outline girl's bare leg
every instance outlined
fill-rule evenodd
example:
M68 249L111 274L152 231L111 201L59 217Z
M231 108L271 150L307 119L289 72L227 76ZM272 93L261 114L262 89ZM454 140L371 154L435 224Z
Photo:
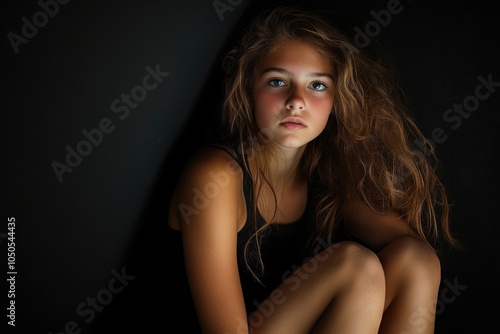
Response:
M409 334L413 333L426 334L434 334L435 313L441 274L440 262L434 250L428 244L414 237L400 237L384 248L378 255L383 266L386 280L386 299L385 310L380 329L381 334L395 333L400 334Z
M311 259L284 281L258 309L249 319L251 333L293 334L320 333L341 333L345 334L354 333L377 333L380 323L384 307L385 295L385 279L383 269L376 254L356 243L346 241L329 247Z

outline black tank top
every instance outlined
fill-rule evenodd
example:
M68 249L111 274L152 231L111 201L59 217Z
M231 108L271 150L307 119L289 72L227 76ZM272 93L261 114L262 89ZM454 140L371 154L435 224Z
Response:
M243 171L243 187L247 212L247 221L237 236L238 265L247 313L251 314L267 296L282 283L282 281L306 261L312 252L308 250L307 244L309 236L310 206L309 201L300 219L294 222L285 224L271 224L262 232L260 240L260 249L265 271L259 277L260 283L252 274L245 262L244 248L246 244L258 227L260 227L266 222L257 209L257 226L255 223L253 205L254 199L252 179L240 158L231 151L221 147L237 161ZM256 265L257 258L247 255L247 259L256 273L261 273ZM249 245L251 252L255 251L255 237Z
M309 199L305 210L300 219L292 223L282 224L271 224L261 235L261 252L264 265L264 273L259 277L260 281L256 280L247 267L244 258L244 251L245 245L256 229L254 221L253 202L253 185L250 175L244 166L241 159L231 150L219 145L215 146L224 150L238 162L244 173L243 186L247 211L247 221L237 235L237 247L238 265L241 283L247 314L251 314L268 295L281 284L283 280L305 262L313 254L306 246L308 241L311 212ZM179 231L169 228L170 232L166 234L170 237L168 243L173 254L179 254L171 259L172 268L177 267L178 276L175 284L177 294L181 291L185 291L186 297L190 299L190 292L187 284L182 247L181 235ZM196 319L194 305L190 304L185 312L194 316L192 320ZM264 224L264 220L257 210L257 226ZM255 266L255 258L250 258L250 264ZM255 247L255 243L251 243L250 248ZM258 268L254 266L254 271L259 272Z

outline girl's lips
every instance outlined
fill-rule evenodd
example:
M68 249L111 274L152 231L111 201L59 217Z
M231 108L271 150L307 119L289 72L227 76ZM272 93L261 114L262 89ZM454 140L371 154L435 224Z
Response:
M285 123L294 123L299 124L305 126L304 121L300 118L302 117L291 116L287 116L289 117L285 117L281 122L282 124Z
M284 122L280 124L282 126L289 130L299 130L305 128L305 125L299 123L291 122Z
M293 116L289 116L284 118L280 124L280 126L282 126L289 130L298 130L302 129L306 127L303 120L299 117Z

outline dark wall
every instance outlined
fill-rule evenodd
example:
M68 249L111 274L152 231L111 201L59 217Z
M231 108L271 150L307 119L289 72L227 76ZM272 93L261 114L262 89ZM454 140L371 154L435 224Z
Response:
M173 323L185 317L192 320L192 310L182 306L180 293L187 285L177 270L177 240L167 233L166 218L168 199L180 171L189 154L201 144L220 105L221 57L250 15L263 6L263 1L236 0L204 1L70 1L43 0L4 4L2 11L2 87L1 134L3 143L0 242L3 280L15 276L15 298L2 298L2 308L7 316L9 301L15 300L17 333L100 333L121 332L138 324L144 329L140 332L175 333ZM495 236L499 233L497 211L500 201L498 176L500 79L498 6L494 2L416 1L321 1L315 2L338 12L339 22L367 53L377 44L388 50L408 98L410 110L424 133L436 143L436 152L442 163L443 179L453 201L452 226L465 249L443 254L443 272L435 333L465 333L469 325L480 331L496 327L497 273L499 254ZM8 220L15 217L15 274L7 274ZM13 332L8 319L2 314L2 326ZM390 18L381 13L389 8L396 8ZM6 297L9 288L7 284L1 294Z

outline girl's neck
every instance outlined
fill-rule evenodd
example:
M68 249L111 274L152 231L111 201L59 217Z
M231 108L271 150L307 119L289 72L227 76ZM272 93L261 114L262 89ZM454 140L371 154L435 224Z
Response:
M305 147L297 148L284 148L272 147L273 153L266 155L264 162L265 164L265 173L269 182L277 189L285 186L288 184L297 182L301 177L299 167L300 167L300 163Z
M288 149L275 147L265 152L260 152L260 156L249 161L251 170L254 175L258 191L257 206L260 213L265 220L270 223L275 222L292 222L298 220L303 213L307 200L307 181L303 176L300 170L300 163L304 150L303 148L293 149ZM264 175L259 175L255 169L260 168Z

